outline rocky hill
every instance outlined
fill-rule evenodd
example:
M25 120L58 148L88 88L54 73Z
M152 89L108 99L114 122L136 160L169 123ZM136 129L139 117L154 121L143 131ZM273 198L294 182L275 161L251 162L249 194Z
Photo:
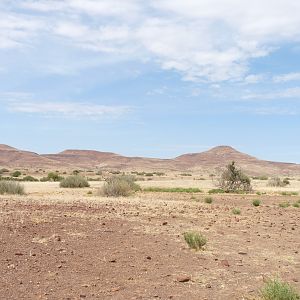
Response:
M0 145L0 167L7 167L32 168L84 168L89 169L98 168L128 170L157 171L196 171L213 172L217 169L223 168L227 164L234 161L249 174L254 175L273 175L277 174L288 175L300 175L300 165L291 163L272 162L258 159L245 153L240 152L229 146L219 146L204 152L188 154L182 155L173 159L159 159L139 157L128 157L113 153L90 150L68 150L55 154L50 154L42 155L32 152L20 150L6 145Z

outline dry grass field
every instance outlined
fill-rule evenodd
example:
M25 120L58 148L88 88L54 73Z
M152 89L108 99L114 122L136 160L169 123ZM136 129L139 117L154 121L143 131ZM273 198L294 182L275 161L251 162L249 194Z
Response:
M259 291L267 278L279 277L300 290L300 209L292 205L300 200L300 196L280 196L280 191L300 191L300 181L294 180L288 188L277 189L266 187L266 181L254 181L254 189L266 194L236 195L222 194L210 195L214 199L210 205L204 202L208 190L215 187L210 180L194 180L175 178L173 180L157 181L153 180L139 182L144 187L199 187L204 193L166 193L138 192L134 195L126 198L109 198L98 196L97 191L102 182L92 182L90 188L78 189L61 189L57 183L25 183L26 196L0 195L0 225L1 231L0 261L1 279L0 283L1 299L192 299L205 299L209 300L226 299L259 299ZM192 230L202 233L208 240L203 250L197 251L189 249L183 238L183 233ZM259 199L262 203L257 208L251 204L254 199ZM231 211L236 207L241 213L237 216ZM289 207L280 207L279 203L290 203Z

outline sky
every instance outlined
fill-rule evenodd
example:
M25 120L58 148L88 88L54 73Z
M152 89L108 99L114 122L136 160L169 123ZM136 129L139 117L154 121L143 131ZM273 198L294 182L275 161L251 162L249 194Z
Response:
M54 153L67 149L91 149L114 152L125 155L170 158L184 153L201 152L218 145L230 145L241 151L266 160L283 161L300 163L300 0L255 0L249 1L229 0L0 0L0 121L1 128L0 143L40 153Z

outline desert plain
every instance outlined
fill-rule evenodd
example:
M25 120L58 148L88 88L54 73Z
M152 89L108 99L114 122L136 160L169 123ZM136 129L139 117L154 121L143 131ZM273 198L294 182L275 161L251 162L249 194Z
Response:
M292 178L289 186L284 188L269 188L265 180L252 180L254 191L249 194L207 194L215 183L209 178L173 176L155 178L138 182L143 187L196 187L203 191L198 193L176 192L153 192L139 191L128 197L113 198L100 196L98 192L103 182L91 181L90 187L81 189L63 189L55 182L36 182L24 183L26 195L0 195L0 278L1 299L181 299L202 300L235 299L259 299L259 291L267 279L278 277L300 290L300 208L292 206L300 200L300 182L298 177ZM208 240L203 250L196 251L189 248L183 237L184 232L193 230L202 233ZM251 202L258 198L262 204L256 208ZM240 209L240 215L232 214L234 208ZM204 202L207 197L212 197L212 203ZM284 208L282 203L290 203Z

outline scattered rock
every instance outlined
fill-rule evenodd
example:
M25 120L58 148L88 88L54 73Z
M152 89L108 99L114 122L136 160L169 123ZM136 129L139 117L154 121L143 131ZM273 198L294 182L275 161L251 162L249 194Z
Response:
M229 267L230 265L228 261L229 260L221 260L221 262L220 262L222 266Z
M179 276L178 276L176 280L179 282L185 283L183 282L189 282L191 279L191 277L187 275L181 275Z

